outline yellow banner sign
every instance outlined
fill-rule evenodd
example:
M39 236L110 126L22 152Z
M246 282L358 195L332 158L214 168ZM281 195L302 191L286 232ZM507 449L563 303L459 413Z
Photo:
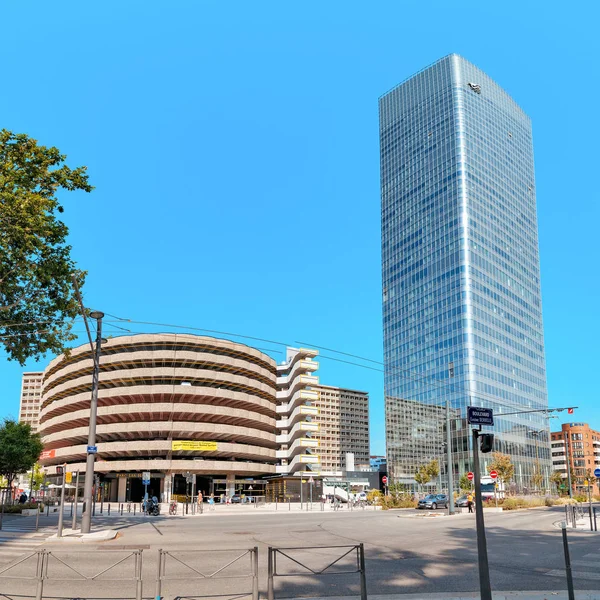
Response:
M70 472L66 472L65 481L68 484L72 483L72 473Z
M180 440L182 441L172 441L172 450L201 451L207 452L210 451L216 451L218 448L218 442L206 441Z

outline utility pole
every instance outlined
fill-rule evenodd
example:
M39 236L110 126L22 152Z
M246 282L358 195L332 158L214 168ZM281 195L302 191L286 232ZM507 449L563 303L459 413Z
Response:
M477 538L477 546L479 562L480 596L481 600L492 600L491 586L488 561L482 498L481 491L481 476L479 458L479 433L481 432L473 427L472 434L473 449L474 469L475 503Z
M67 465L65 464L60 467L62 475L61 494L59 511L59 515L57 535L58 538L62 538L63 526L64 509L65 489L66 471Z
M83 503L83 511L81 523L81 533L90 533L91 527L92 505L92 491L94 476L94 469L96 450L96 430L99 376L99 367L102 339L102 321L104 313L97 311L92 311L89 316L97 321L97 331L95 351L93 359L92 389L90 411L86 466L84 485Z
M572 500L573 494L571 476L571 463L569 455L569 444L568 433L565 433L565 440L566 462L568 481L569 495Z

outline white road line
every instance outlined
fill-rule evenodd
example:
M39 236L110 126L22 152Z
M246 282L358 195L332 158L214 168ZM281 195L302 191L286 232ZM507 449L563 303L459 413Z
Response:
M572 571L572 575L574 580L581 579L600 580L600 573L594 572ZM545 575L564 578L566 577L566 573L565 569L555 569L546 573Z

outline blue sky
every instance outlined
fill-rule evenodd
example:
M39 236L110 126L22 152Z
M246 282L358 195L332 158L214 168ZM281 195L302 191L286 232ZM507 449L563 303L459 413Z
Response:
M596 27L600 11L595 3L537 3L515 2L259 2L130 0L123 2L2 3L0 19L4 23L0 127L27 134L66 153L71 166L86 164L95 190L92 195L72 194L63 198L75 259L89 274L85 291L86 305L126 318L240 333L290 344L301 341L381 360L379 155L377 97L404 79L451 51L464 55L502 85L533 119L550 406L579 405L573 418L600 429L596 375L600 330L598 314L598 148L599 44ZM322 358L321 382L370 391L373 452L385 451L382 373ZM21 368L0 352L1 413L17 416ZM169 330L139 324L129 328L139 332ZM256 343L259 347L282 350L276 343ZM45 366L30 362L29 371Z

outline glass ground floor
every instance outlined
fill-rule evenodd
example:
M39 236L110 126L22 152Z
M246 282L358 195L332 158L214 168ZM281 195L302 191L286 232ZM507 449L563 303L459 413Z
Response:
M156 495L162 502L169 502L174 496L179 502L192 497L196 498L200 491L206 499L212 494L218 501L235 495L239 495L245 498L261 496L265 496L267 480L257 478L232 475L218 475L211 476L181 473L150 473L149 485L144 485L141 472L131 472L129 473L111 473L99 475L100 484L96 494L99 500L101 495L106 502L138 502L142 500L146 491L151 495Z

